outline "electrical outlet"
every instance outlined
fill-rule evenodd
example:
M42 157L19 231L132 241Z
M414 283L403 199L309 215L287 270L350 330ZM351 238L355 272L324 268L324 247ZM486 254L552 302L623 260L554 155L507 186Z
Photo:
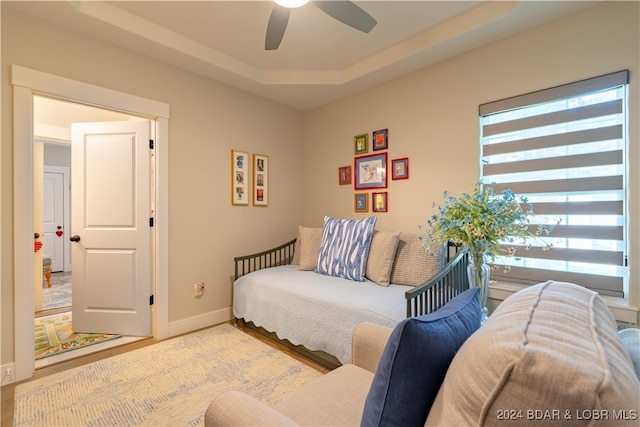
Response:
M194 283L195 295L197 297L201 297L203 294L205 289L205 285L204 281L202 281L195 284Z
M4 385L9 384L14 382L13 364L9 364L7 365L3 365L0 371L2 373L2 377L1 384Z

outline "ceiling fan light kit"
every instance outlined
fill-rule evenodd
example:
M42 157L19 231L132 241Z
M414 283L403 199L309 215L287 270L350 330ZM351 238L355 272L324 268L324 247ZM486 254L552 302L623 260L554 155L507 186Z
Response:
M365 11L354 3L348 0L333 1L312 1L316 6L326 14L348 26L365 33L369 33L377 24L377 21ZM275 4L272 11L268 24L265 40L265 50L275 50L279 47L285 32L288 22L291 8L303 6L309 0L274 0Z
M300 7L306 4L310 0L274 0L276 4L277 4L284 7L291 8L295 8Z

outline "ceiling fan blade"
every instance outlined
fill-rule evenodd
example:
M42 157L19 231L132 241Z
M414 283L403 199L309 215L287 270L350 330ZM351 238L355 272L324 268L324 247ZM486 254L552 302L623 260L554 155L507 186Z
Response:
M351 1L314 1L314 4L324 12L339 21L353 28L363 32L368 33L376 26L377 22L374 18L361 8Z
M288 22L290 13L290 9L275 4L268 23L265 41L265 50L274 50L278 49L284 35Z

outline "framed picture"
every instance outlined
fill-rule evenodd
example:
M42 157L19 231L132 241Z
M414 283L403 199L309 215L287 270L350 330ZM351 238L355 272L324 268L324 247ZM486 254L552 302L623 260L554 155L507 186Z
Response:
M368 193L355 193L354 198L354 211L357 212L368 212L369 208Z
M372 195L372 212L387 212L388 208L388 192L373 192Z
M358 190L364 189L387 188L387 176L386 172L387 168L387 153L382 153L380 154L376 154L356 157L354 161L354 189Z
M356 155L361 154L367 153L368 151L368 134L362 134L354 137L354 151Z
M231 199L232 205L248 205L249 195L249 168L250 164L249 156L247 152L231 149Z
M392 166L392 179L394 180L409 179L409 165L408 158L400 158L391 160Z
M346 185L351 184L352 180L351 178L352 174L351 170L351 166L343 166L338 168L339 178L339 185Z
M269 184L268 180L269 172L269 157L261 154L253 154L253 206L268 206L268 190Z
M372 151L383 150L388 148L388 129L382 129L373 132L372 145Z

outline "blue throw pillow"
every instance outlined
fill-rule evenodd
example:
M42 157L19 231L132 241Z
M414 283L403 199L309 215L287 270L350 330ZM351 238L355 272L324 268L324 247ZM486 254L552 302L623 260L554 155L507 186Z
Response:
M354 220L337 219L325 216L317 265L315 271L322 274L339 277L356 281L366 281L365 276L367 261L376 220L376 216Z
M418 317L403 320L394 329L384 350L366 400L361 422L361 426L399 426L404 427L423 426L453 357L468 337L480 327L481 311L479 299L480 288L474 287L461 293L435 312Z

